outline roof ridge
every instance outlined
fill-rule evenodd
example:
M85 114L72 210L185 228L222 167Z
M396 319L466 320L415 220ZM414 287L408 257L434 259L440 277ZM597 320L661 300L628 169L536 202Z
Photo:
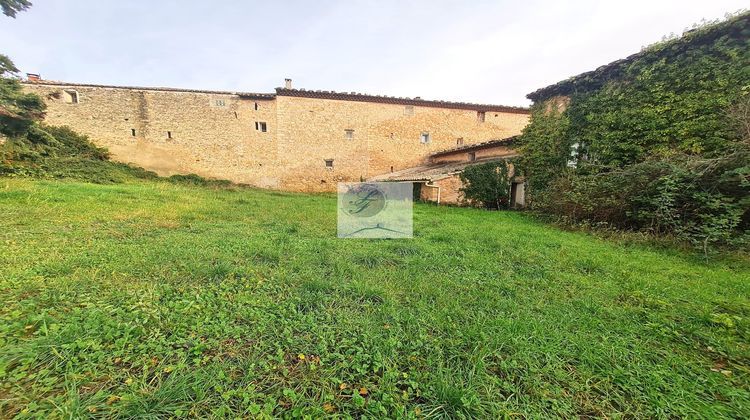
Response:
M277 96L283 96L302 97L322 99L345 100L351 100L363 102L370 102L396 104L438 107L457 109L467 109L481 111L514 112L517 113L530 113L529 108L525 107L491 104L484 104L465 102L461 102L438 100L429 100L418 97L413 98L381 95L353 92L340 92L324 90L312 90L296 88L283 88L279 87L275 89Z
M112 85L85 83L67 82L51 80L29 81L25 80L20 82L29 85L40 85L61 86L84 87L105 88L120 89L143 90L155 91L176 92L196 93L222 94L242 96L263 97L272 98L276 96L274 93L258 93L248 92L228 91L214 90L194 89L167 87L124 86L120 85Z

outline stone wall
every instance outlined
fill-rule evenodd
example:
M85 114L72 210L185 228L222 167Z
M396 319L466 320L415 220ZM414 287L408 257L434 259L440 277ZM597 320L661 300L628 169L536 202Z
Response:
M335 191L338 181L359 181L376 175L425 163L431 153L455 146L459 142L470 144L519 134L528 121L528 112L486 112L482 123L476 110L419 106L261 94L256 97L228 92L184 91L169 89L111 87L40 82L24 84L24 90L42 95L48 106L46 122L56 125L66 125L90 137L93 142L110 150L115 159L137 165L164 175L194 173L204 176L264 187L296 191ZM266 122L266 133L256 129L256 122ZM426 144L420 140L423 133L430 135ZM326 166L326 160L333 160L332 167ZM70 102L74 93L78 103Z

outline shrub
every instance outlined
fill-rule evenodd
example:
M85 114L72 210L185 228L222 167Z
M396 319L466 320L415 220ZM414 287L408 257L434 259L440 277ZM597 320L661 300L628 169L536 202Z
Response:
M466 167L460 175L460 177L464 185L461 190L467 200L482 204L485 208L499 209L508 207L510 188L509 170L507 162L502 160L481 164Z

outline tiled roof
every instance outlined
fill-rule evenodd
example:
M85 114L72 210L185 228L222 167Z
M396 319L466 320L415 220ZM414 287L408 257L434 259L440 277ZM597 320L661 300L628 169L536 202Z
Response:
M426 181L434 181L448 177L461 172L468 166L506 159L508 156L503 157L492 157L473 161L453 162L420 166L410 168L373 177L368 181L399 181L403 182Z
M526 114L530 113L529 108L500 105L482 104L429 100L418 98L397 97L367 94L352 92L341 92L314 90L298 89L276 88L276 96L283 96L301 97L310 98L352 101L380 103L418 106L482 111L491 112L504 112Z
M529 108L498 105L480 104L457 102L426 100L418 98L405 98L355 93L348 93L328 91L297 89L276 88L276 93L262 93L206 90L160 87L123 86L65 82L46 80L41 80L37 82L27 81L21 82L29 85L83 87L121 89L176 92L234 95L247 98L264 99L273 99L277 96L288 96L368 102L392 104L397 104L455 109L462 109L492 112L506 112L526 114L530 113Z
M270 93L256 93L244 92L224 91L204 90L162 87L149 87L127 86L105 85L95 84L73 83L46 80L42 80L38 82L25 81L21 83L31 85L52 86L75 87L109 88L116 89L124 89L137 90L154 91L177 92L214 94L233 95L244 97L260 99L273 99L277 95Z
M517 140L518 136L513 136L508 138L488 140L484 142L465 145L460 146L453 148L440 151L434 153L429 156L433 157L442 156L448 154L450 154L461 151L467 151L483 149L485 148L503 145L511 145Z

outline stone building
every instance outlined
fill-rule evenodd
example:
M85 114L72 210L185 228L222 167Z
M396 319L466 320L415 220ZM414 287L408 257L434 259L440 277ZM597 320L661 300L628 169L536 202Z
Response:
M285 88L276 88L275 93L256 93L137 87L127 87L55 82L30 77L24 84L24 90L39 94L48 103L46 122L56 125L66 125L90 137L93 142L109 149L115 159L136 165L166 175L190 173L268 188L296 191L335 191L337 182L357 181L425 164L435 152L457 146L466 146L519 134L530 118L528 109L508 106L450 102L349 93L293 89L289 79Z
M475 144L459 146L430 154L425 164L395 172L373 177L372 181L411 182L415 184L415 195L422 200L445 204L463 205L465 201L460 190L463 185L459 174L468 166L516 157L518 154L513 147L517 137L513 136L508 138L492 140ZM523 207L525 203L525 183L522 177L513 177L513 166L510 165L510 175L512 179L510 194L510 207Z

